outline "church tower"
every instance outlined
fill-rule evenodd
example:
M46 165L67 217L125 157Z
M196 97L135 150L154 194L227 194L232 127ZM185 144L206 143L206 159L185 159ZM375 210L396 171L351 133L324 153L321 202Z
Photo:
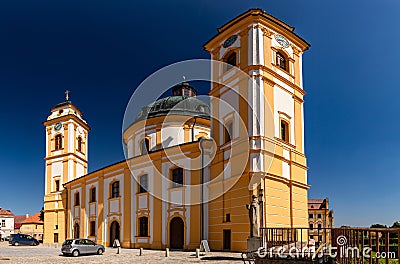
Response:
M211 179L223 172L225 185L234 177L239 177L234 187L224 190L223 195L209 204L210 212L208 237L211 247L217 250L226 250L243 251L247 249L246 241L249 236L249 219L245 204L250 204L254 194L260 202L261 219L259 225L263 227L308 227L307 194L309 187L307 183L307 166L304 148L304 114L303 105L305 92L303 88L302 66L303 54L310 46L307 42L294 33L294 28L259 9L251 9L230 21L218 29L217 35L207 42L204 47L211 55L211 59L226 63L212 67L214 81L209 94L230 104L238 113L225 111L211 99L211 113L219 122L212 121L211 126L212 135L219 147L216 156L210 167ZM248 160L246 168L239 175L235 171L235 157L228 159L235 144L239 144L240 130L236 128L240 118L244 122L250 147L249 154L240 158ZM249 184L256 178L255 184ZM240 74L247 77L241 79Z
M85 120L83 119L81 111L69 101L69 91L66 91L66 98L64 102L58 104L51 109L51 113L44 123L46 131L45 184L44 207L44 243L62 243L66 238L66 229L68 225L65 220L66 216L65 210L67 206L66 203L71 200L64 191L63 184L87 174L88 164L88 132L90 128Z

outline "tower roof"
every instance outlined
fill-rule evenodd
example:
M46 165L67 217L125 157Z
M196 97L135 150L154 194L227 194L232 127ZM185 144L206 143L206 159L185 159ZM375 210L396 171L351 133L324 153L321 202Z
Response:
M66 95L65 100L57 104L51 109L51 113L47 118L47 119L44 123L45 127L46 126L57 120L58 121L62 121L67 118L71 116L75 116L77 121L81 123L87 130L90 130L90 128L87 124L87 122L83 119L83 115L81 111L72 103L69 97L69 92L68 89L65 93Z
M222 34L226 32L233 34L244 25L252 23L261 23L270 27L279 33L281 33L287 36L297 45L304 51L310 47L310 44L294 32L295 28L289 25L273 16L269 14L265 11L259 8L250 9L233 19L226 23L222 26L217 29L218 33L204 45L204 48L209 51L214 45L216 41L219 42L226 38L226 34ZM222 38L218 37L222 35Z

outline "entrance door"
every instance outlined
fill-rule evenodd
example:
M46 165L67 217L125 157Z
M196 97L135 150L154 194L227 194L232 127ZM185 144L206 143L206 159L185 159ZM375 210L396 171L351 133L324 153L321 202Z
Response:
M78 223L77 222L74 226L74 236L75 240L77 238L79 238L80 234L80 227ZM58 240L58 237L57 238Z
M171 220L170 225L170 248L173 249L183 249L184 247L184 224L183 220L179 217L176 217Z
M110 246L113 246L114 240L116 239L120 240L120 227L118 222L117 221L113 221L110 227Z
M223 250L230 251L231 249L231 230L223 230Z

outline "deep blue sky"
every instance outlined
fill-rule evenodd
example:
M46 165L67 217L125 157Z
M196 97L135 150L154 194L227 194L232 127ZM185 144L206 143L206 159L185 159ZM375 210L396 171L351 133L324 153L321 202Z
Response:
M400 125L398 115L400 93L398 77L400 54L398 47L400 40L400 1L324 1L318 0L296 1L291 0L261 1L206 0L196 1L161 0L157 1L83 1L79 0L39 1L1 0L0 5L0 124L0 207L12 209L17 215L41 210L43 200L45 131L42 125L52 107L64 99L64 91L69 88L73 102L81 109L92 128L89 142L90 172L123 159L121 140L121 129L124 110L133 91L147 76L163 66L183 60L209 57L201 46L216 33L216 28L252 7L259 7L296 28L296 32L313 45L304 55L304 73L306 124L306 152L309 164L310 198L329 197L334 210L336 225L366 226L376 222L390 224L400 219L399 200Z

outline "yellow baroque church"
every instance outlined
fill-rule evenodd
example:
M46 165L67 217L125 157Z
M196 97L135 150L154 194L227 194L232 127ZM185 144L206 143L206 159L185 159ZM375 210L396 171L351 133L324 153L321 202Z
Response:
M308 227L307 167L304 149L304 125L302 65L302 53L309 48L309 44L294 33L294 28L259 9L251 9L230 21L218 29L218 34L206 43L204 47L210 54L212 60L225 62L228 68L213 68L212 75L223 76L226 85L213 83L209 94L233 104L238 114L221 112L212 100L209 105L196 98L196 89L186 82L172 87L172 95L158 100L145 107L123 134L128 159L88 174L88 139L90 128L79 110L69 99L55 106L44 124L46 128L46 138L44 214L44 243L60 243L69 238L88 238L106 246L111 246L114 240L119 239L124 248L178 249L191 250L199 247L201 240L207 240L211 250L246 251L250 228L249 213L246 207L252 200L252 195L257 195L262 201L261 227ZM211 138L215 141L216 147L215 155L207 168L201 169L191 163L183 169L170 159L194 158L201 156L201 141ZM230 153L235 144L241 144L237 139L243 137L243 131L235 128L238 117L244 121L249 151L245 153L237 153L229 159ZM187 186L200 184L204 181L216 180L222 194L213 196L215 189L208 187L202 194L201 203L190 202L199 198L199 193L190 190ZM236 66L259 85L259 91L250 84L239 84L229 66ZM238 173L234 165L244 160L246 166ZM272 137L267 135L268 121L273 122ZM258 179L253 188L249 189L250 180L257 174ZM260 118L259 124L255 125L253 113ZM244 107L244 100L250 102L252 108ZM241 96L232 91L243 89ZM267 120L268 110L272 115L271 120ZM266 146L273 143L273 151ZM218 117L219 122L214 122L213 117ZM159 174L170 181L164 181Z

